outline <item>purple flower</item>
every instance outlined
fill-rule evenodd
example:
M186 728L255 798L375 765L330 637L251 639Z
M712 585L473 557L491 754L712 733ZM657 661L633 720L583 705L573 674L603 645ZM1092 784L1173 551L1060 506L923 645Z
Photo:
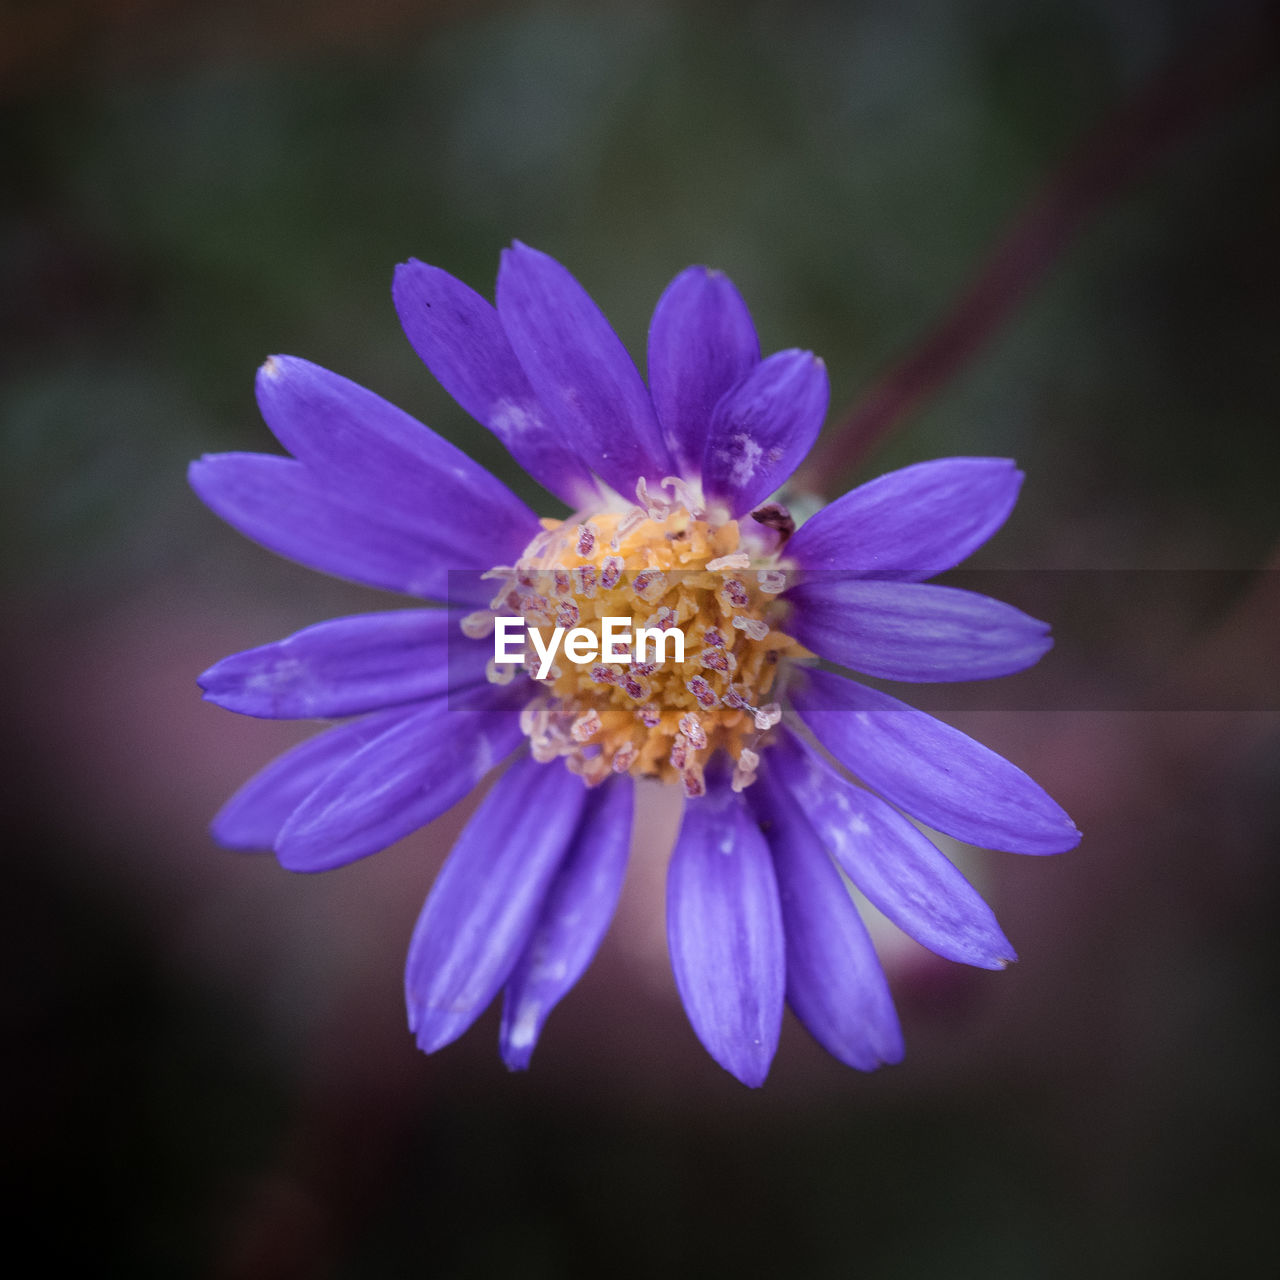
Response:
M458 1038L502 990L501 1054L513 1069L526 1066L548 1014L588 966L611 920L623 882L637 779L674 784L687 799L668 874L667 927L674 975L693 1028L714 1059L749 1086L763 1083L777 1044L784 1000L832 1055L864 1071L902 1058L902 1038L884 975L840 872L898 927L940 955L975 966L1002 968L1015 953L977 892L905 815L968 844L1041 855L1072 848L1080 836L1066 814L1019 769L959 732L885 694L804 663L814 655L873 676L905 681L959 680L1007 674L1033 664L1051 645L1045 625L993 599L923 581L961 561L1003 524L1022 479L1007 459L947 458L886 474L822 509L799 528L770 496L784 484L820 431L829 396L823 363L792 349L762 359L748 309L726 276L695 266L679 274L659 300L649 332L649 387L582 286L555 260L518 243L502 255L495 308L446 272L414 261L397 269L393 295L408 337L437 379L573 515L545 521L460 451L371 392L298 358L271 357L258 374L257 395L266 422L291 457L224 453L192 464L190 483L215 513L264 546L321 571L447 605L339 618L220 662L200 678L207 699L251 716L340 720L258 773L217 815L212 831L228 847L272 847L287 869L322 871L378 851L441 814L511 755L442 869L413 932L405 977L410 1026L427 1053ZM520 619L541 639L576 625L598 637L609 615L684 632L685 659L576 662L560 653L543 676L495 662L494 615Z

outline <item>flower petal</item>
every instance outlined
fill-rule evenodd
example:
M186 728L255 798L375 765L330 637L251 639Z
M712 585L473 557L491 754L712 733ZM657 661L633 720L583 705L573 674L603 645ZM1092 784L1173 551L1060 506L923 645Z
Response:
M989 678L1010 674L1033 665L1053 646L1047 625L1006 604L979 594L939 585L881 580L862 580L819 573L786 594L795 609L787 631L803 645L822 657L875 677L905 681L951 681Z
M813 668L788 688L793 704L823 746L867 784L926 825L973 845L1030 854L1051 854L1073 848L1082 837L1065 812L1020 769L956 729L888 695Z
M553 878L577 826L587 792L580 779L555 763L549 766L524 757L499 779L468 823L438 877L420 915L410 945L405 981L410 1026L422 1051L431 1052L455 1040L483 1012L506 979L529 938Z
M252 453L210 454L191 464L188 474L191 487L208 507L244 535L280 555L326 573L376 587L431 598L483 605L492 593L492 584L480 581L477 575L455 574L451 585L449 569L459 564L456 554L430 539L434 531L395 517L392 512L359 510L317 480L303 464L292 459Z
M1023 475L1009 459L957 457L928 461L885 474L851 491L815 514L798 529L787 545L787 555L806 568L844 571L850 576L924 580L956 565L989 539L1005 521L1016 502Z
M633 805L633 783L624 775L589 793L574 843L552 883L535 926L507 982L500 1036L501 1057L510 1069L526 1069L547 1016L588 967L608 929L622 889L630 842Z
M759 1087L767 1075L780 1033L785 981L784 937L777 885L765 840L738 796L724 787L711 787L705 797L686 804L682 825L671 857L667 885L668 942L676 984L693 1029L714 1060L748 1086Z
M415 260L397 266L393 286L394 301L408 340L435 377L463 409L493 432L527 473L573 508L584 507L599 498L599 487L582 457L566 445L546 415L516 357L496 311L483 297L443 270Z
M333 619L302 630L285 639L229 656L197 678L207 700L236 712L266 718L338 718L434 697L484 681L492 646L457 635L459 614L444 610L401 610Z
M415 707L399 707L322 731L280 755L241 786L216 815L211 825L211 833L221 845L234 849L270 850L288 818L322 781L365 746L419 710Z
M709 423L718 401L760 361L759 341L747 306L727 276L702 266L691 266L676 276L659 300L652 317L648 343L649 391L678 475L694 479L701 471Z
M571 274L555 260L518 242L502 254L497 287L497 307L504 329L539 400L574 453L588 461L596 473L623 496L630 499L641 476L655 486L674 470L646 388L629 355L599 309Z
M1017 957L987 904L945 856L916 827L884 801L842 778L798 738L791 737L786 748L771 753L771 767L848 877L884 915L915 940L944 958L989 969L1001 969Z
M327 487L336 489L350 502L374 513L387 512L426 527L432 540L458 553L452 567L470 568L512 563L540 528L537 516L499 481L460 450L403 411L358 384L304 360L274 355L259 370L255 388L263 417L280 442Z
M378 851L434 819L464 796L497 763L517 747L522 737L516 712L509 710L449 710L440 698L389 730L332 772L299 806L281 830L275 847L280 863L290 870L311 872L332 869Z
M742 515L758 506L788 479L819 434L828 406L829 388L825 365L808 351L789 350L777 352L759 364L720 400L712 415L702 463L703 487L707 498L725 501L732 516Z
M787 745L779 742L757 782L745 792L768 834L780 896L786 941L786 1001L817 1041L838 1060L865 1072L902 1059L904 1051L901 1030L885 975L854 901L815 832L791 796L778 782L771 764Z

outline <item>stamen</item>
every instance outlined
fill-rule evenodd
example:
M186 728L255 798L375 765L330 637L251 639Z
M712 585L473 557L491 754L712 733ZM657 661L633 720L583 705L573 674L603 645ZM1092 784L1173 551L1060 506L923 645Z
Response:
M686 796L690 798L698 798L705 795L706 789L705 779L701 765L695 762L684 769L682 773L682 779Z
M581 714L573 721L570 731L571 736L576 742L585 743L599 733L602 727L602 723L598 712L593 708Z
M755 781L760 757L756 752L747 747L743 747L737 760L731 782L732 791L741 792Z
M604 591L612 590L617 584L625 568L625 561L618 555L609 555L604 558L601 567L600 586Z
M768 624L759 619L738 615L733 617L732 622L733 627L744 632L749 638L758 641L765 640L770 630Z
M551 605L546 597L536 593L531 592L518 597L518 610L525 618L527 625L536 626L551 626Z
M720 699L706 679L701 676L694 676L686 682L686 686L704 710L712 710L719 704Z
M699 655L699 659L703 666L709 669L721 672L727 672L729 668L728 654L726 650L719 648L709 648L702 651Z
M679 728L691 747L696 750L703 750L707 745L707 735L701 723L693 713L687 713L678 720Z
M642 508L649 519L655 522L663 522L670 513L671 505L662 495L650 495L645 477L642 477L637 481L636 494L638 507Z
M780 722L782 718L782 711L780 705L775 701L762 707L755 712L754 719L756 728L762 731L766 731Z
M674 476L667 476L660 482L660 488L669 489L672 495L672 505L685 508L692 516L700 518L704 513L702 497L698 488L692 485L682 477Z
M494 614L487 610L481 610L468 614L460 620L460 629L465 636L471 639L482 639L492 634L495 625Z
M537 697L528 702L521 708L519 722L522 733L531 737L539 730L546 717L547 711L547 702L545 698Z
M610 544L613 550L618 550L626 536L645 521L648 513L638 508L633 508L619 523Z
M637 598L641 599L650 604L655 603L666 592L667 582L665 575L659 570L645 570L636 575L632 585L632 589Z
M621 684L628 696L638 702L647 699L651 691L648 680L644 677L635 675L628 671L622 674Z

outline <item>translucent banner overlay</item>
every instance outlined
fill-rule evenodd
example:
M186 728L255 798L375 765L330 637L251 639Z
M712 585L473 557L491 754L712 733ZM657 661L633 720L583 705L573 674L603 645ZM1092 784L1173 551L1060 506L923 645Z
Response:
M802 678L806 664L838 671L922 709L933 711L1047 711L1280 712L1280 572L1269 570L1105 570L953 570L927 583L995 599L1049 625L1054 645L1034 665L1013 674L973 680L922 681L878 678L818 654L799 663L785 657L776 694L784 702L787 683ZM494 635L484 631L486 615L524 616L538 623L548 644L555 626L564 626L554 664L567 671L564 642L575 625L600 633L600 621L593 615L607 597L609 615L651 626L659 609L674 605L683 593L698 600L701 612L684 620L687 671L698 672L701 628L708 620L724 634L731 649L744 637L733 625L735 606L718 602L719 580L733 580L748 588L749 603L738 611L744 625L762 617L775 631L805 634L805 609L811 621L819 600L831 635L835 613L855 642L869 625L855 605L840 606L842 596L875 602L874 584L920 577L907 570L856 574L835 570L787 570L784 590L773 576L759 589L759 574L778 570L735 569L697 572L666 570L660 583L625 572L603 597L583 593L581 579L566 584L563 570L540 570L518 583L483 577L479 571L451 571L449 607L458 622L448 630L448 684L450 709L492 710L496 697L509 706L551 682L533 682L519 666L510 666L510 683L497 687L485 678L485 664L494 657ZM952 643L947 623L929 622L927 611L920 620L901 618L903 647ZM841 584L865 583L854 592ZM982 645L981 632L967 638ZM883 618L877 638L884 644ZM527 655L539 658L531 642Z

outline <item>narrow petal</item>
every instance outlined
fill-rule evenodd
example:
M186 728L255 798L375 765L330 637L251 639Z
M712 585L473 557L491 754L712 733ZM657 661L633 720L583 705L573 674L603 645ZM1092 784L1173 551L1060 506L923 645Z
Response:
M1039 786L1014 765L952 727L892 697L815 668L788 689L793 703L822 745L854 773L896 805L930 827L976 846L1030 854L1051 854L1073 848L1082 837L1068 816Z
M587 506L599 497L598 485L581 456L568 447L542 408L512 348L493 305L446 271L415 260L397 266L392 293L407 338L433 375L466 412L492 431L527 473L573 508Z
M1010 459L958 457L925 462L885 474L837 499L804 523L787 544L787 554L804 568L838 570L857 577L884 577L918 581L935 575L960 563L999 529L1015 505L1023 477Z
M569 449L588 462L596 473L623 496L630 499L641 476L654 486L674 470L646 388L629 355L599 309L571 274L555 260L518 242L502 255L497 288L497 307L502 325L539 401L556 425Z
M767 1075L780 1033L785 981L784 939L777 884L763 835L737 795L726 789L712 788L704 798L686 804L683 821L669 865L667 887L667 925L669 949L676 983L693 1029L712 1057L747 1086L759 1087Z
M537 922L507 982L500 1036L501 1054L509 1069L526 1069L547 1016L589 966L611 922L624 881L632 826L633 784L625 775L589 793L573 844L550 887Z
M934 584L845 578L834 575L818 574L786 594L796 609L787 630L801 643L821 657L875 677L905 681L956 681L1004 676L1033 665L1053 646L1048 626L1013 607L980 594Z
M210 832L221 845L236 849L268 850L273 847L286 820L326 777L375 739L415 713L416 707L392 709L322 731L282 754L242 785L214 818Z
M260 368L255 387L263 417L280 442L324 484L371 512L387 512L426 529L428 537L458 555L452 567L465 568L511 563L540 528L536 515L504 485L457 448L401 410L361 386L309 362L291 357L273 356Z
M759 343L748 308L732 283L723 273L695 265L678 274L661 296L651 320L648 344L648 374L653 403L678 475L692 478L700 475L709 425L718 401L760 362Z
M838 1060L865 1072L902 1059L904 1051L901 1030L887 980L853 899L815 832L790 794L777 781L771 761L786 748L781 742L769 755L770 763L746 794L767 832L779 889L786 941L786 996L791 1008L817 1041Z
M817 437L828 409L829 387L824 363L807 351L789 350L776 353L759 364L718 402L712 416L702 463L703 485L707 497L725 502L733 516L743 515L759 505L788 479Z
M516 711L448 711L442 698L417 711L339 766L305 799L281 830L275 847L280 863L289 870L313 872L331 869L379 851L437 817L464 796L495 765L518 746L522 737Z
M230 656L203 673L198 680L206 699L230 710L264 718L337 718L431 698L484 681L492 646L486 642L466 640L458 631L459 614L445 610L400 610L330 620L305 629L285 639Z
M883 800L843 779L813 751L791 736L786 745L770 754L770 767L846 874L878 910L915 940L944 958L988 969L1004 968L1017 957L989 907L950 861L912 824Z
M405 982L410 1027L424 1053L434 1051L459 1037L489 1005L527 944L552 881L577 826L587 792L580 780L555 762L547 766L525 756L500 778L466 826L436 881L420 916L410 945Z
M493 588L473 575L455 574L452 592L449 569L466 565L448 547L432 540L435 531L424 521L414 525L383 510L360 510L319 482L303 464L292 459L252 453L208 455L189 466L189 483L204 503L239 532L280 555L326 573L376 587L434 599L483 604ZM489 559L485 567L501 561L478 550L474 560Z

